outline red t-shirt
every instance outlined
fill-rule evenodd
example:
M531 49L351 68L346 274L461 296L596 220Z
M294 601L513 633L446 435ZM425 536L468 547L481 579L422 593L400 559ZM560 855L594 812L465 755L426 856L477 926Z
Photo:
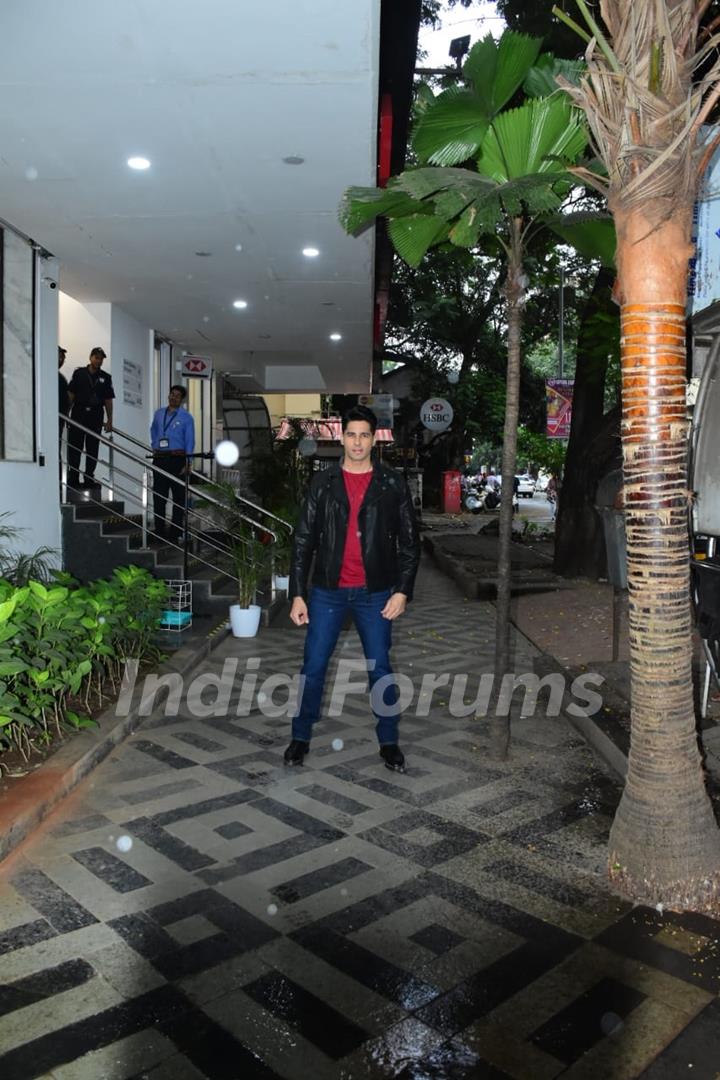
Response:
M343 469L342 471L349 504L349 517L342 564L338 583L338 587L363 587L366 583L365 569L362 556L358 515L373 474L372 470L362 473L354 473Z

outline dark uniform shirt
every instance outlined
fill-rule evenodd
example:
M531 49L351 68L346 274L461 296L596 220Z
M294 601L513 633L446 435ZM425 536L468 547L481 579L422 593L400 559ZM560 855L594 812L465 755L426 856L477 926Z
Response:
M102 371L92 373L89 366L84 368L79 368L74 371L69 386L69 390L75 397L73 405L73 417L82 420L82 416L75 415L79 413L86 415L90 414L102 417L104 402L115 397L110 374Z
M58 404L59 412L65 415L69 414L69 404L68 383L66 378L60 371L58 374L59 383Z

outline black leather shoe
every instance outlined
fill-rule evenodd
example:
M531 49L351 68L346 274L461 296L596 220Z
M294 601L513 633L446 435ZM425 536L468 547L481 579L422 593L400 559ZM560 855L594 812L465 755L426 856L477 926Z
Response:
M402 773L406 772L404 756L397 744L385 744L380 746L380 755L383 759L387 768L393 771L397 771Z
M284 762L288 765L303 765L305 755L309 752L309 742L306 741L293 739L287 748L284 754Z

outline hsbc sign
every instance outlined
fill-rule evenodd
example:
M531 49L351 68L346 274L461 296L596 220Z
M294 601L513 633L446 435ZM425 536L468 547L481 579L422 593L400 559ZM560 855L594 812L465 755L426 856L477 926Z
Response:
M213 367L212 360L206 357L191 355L183 356L181 372L184 377L195 377L210 378L212 375Z
M451 426L454 414L453 409L449 402L444 399L436 398L430 398L423 403L420 410L420 421L429 430L435 432L444 432Z

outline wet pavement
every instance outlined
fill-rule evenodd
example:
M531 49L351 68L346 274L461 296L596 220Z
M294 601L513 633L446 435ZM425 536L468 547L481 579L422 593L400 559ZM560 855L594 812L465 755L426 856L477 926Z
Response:
M604 850L619 790L562 716L514 718L512 758L501 765L487 759L483 722L449 715L449 688L423 701L420 681L425 674L470 675L465 694L457 681L455 703L474 698L477 676L492 669L494 608L469 601L430 565L424 565L415 602L395 629L395 667L412 681L417 692L401 726L408 774L389 773L378 758L366 698L351 694L340 713L319 723L305 767L288 771L282 766L288 719L262 715L246 673L269 698L268 675L298 670L304 632L277 624L251 642L225 641L203 666L207 676L219 675L226 659L240 662L230 700L214 716L212 687L167 718L160 709L96 771L69 803L0 873L0 1076L5 1080L141 1080L285 1078L319 1080L462 1078L711 1078L720 1074L718 922L631 907L607 892ZM357 636L350 630L341 636L335 663L360 656ZM516 644L516 671L531 671L536 649L521 637Z

